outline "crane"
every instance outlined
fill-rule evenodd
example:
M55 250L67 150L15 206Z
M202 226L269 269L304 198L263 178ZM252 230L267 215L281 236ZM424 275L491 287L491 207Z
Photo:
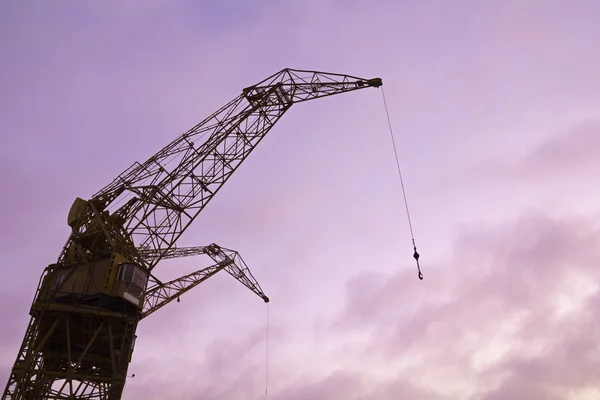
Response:
M241 94L142 163L136 162L88 200L76 197L66 217L71 232L56 262L47 266L41 275L29 313L31 317L1 400L62 399L89 399L116 400L121 398L135 344L137 326L140 321L223 269L266 302L270 301L237 252L215 244L177 249L176 242L252 151L293 104L371 87L381 87L381 78L365 79L347 75L286 68L258 83L242 90ZM162 259L206 254L215 264L169 282L162 282L154 271Z

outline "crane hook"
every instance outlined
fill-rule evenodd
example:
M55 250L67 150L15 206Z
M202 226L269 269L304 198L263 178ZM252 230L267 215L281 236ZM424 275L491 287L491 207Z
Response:
M413 244L414 252L413 257L415 258L417 266L418 272L418 278L421 280L423 280L423 275L420 269L419 260L420 255L419 254L417 251L416 246L413 239Z

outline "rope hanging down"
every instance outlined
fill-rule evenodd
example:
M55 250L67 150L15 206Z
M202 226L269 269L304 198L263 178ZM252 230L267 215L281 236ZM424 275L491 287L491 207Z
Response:
M414 236L408 204L400 166L399 159L394 137L389 113L383 87L381 87L382 95L387 118L390 134L394 151L396 162L398 172L403 195L406 212L411 236L414 253L413 256L416 261L419 279L423 281L423 275L420 268L419 259L420 256L416 248Z
M265 366L265 395L268 395L268 360L269 352L268 354L269 346L269 305L267 302L266 318L267 316L266 323L266 346L265 361L266 359Z

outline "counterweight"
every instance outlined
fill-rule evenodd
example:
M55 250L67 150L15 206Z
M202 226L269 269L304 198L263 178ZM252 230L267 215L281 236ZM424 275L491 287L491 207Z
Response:
M88 200L77 198L69 211L67 221L72 231L56 263L49 265L42 274L30 312L31 318L2 399L120 399L134 347L138 322L223 269L268 303L267 297L237 253L214 244L203 247L176 249L176 242L199 214L275 124L293 104L323 97L382 85L381 78L366 79L345 75L289 69L285 69L244 90L240 95L190 130L184 133L143 163L135 163ZM162 282L153 271L161 259L200 254L208 255L216 264L168 282Z

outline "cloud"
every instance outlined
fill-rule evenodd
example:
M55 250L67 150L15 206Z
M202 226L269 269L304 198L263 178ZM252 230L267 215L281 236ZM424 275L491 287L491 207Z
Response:
M541 213L528 212L498 225L477 225L463 231L455 242L455 256L450 262L429 266L425 281L418 281L413 270L407 268L390 277L380 273L367 273L348 280L346 307L338 320L322 333L321 341L341 345L327 352L343 362L326 374L319 365L312 373L294 369L294 363L278 362L271 366L270 397L277 399L371 399L384 400L397 398L493 400L502 398L563 399L597 386L599 354L595 336L600 324L600 294L597 283L600 272L593 264L600 254L600 233L586 218L574 217L560 219ZM186 370L202 371L202 377L195 380L172 367L163 386L153 380L154 387L167 387L170 375L208 398L233 399L261 392L264 367L253 356L243 361L246 353L261 350L261 330L243 338L229 337L211 344L194 367L186 361ZM350 338L357 331L368 332L369 341L352 345ZM385 372L377 372L378 366L386 365ZM181 398L196 399L188 393Z
M337 333L351 329L373 331L370 344L362 355L397 368L423 375L412 383L425 383L438 388L438 392L448 398L452 385L451 379L461 380L464 385L478 388L472 399L514 398L510 394L531 394L531 399L551 398L553 394L563 399L568 390L594 386L598 375L593 365L599 361L594 337L600 316L597 305L600 299L597 283L600 273L594 264L600 254L600 233L585 218L556 219L544 214L526 214L498 226L472 229L463 233L456 243L454 261L430 268L424 282L420 282L407 270L390 277L368 274L349 281L347 288L347 305L341 317L331 328ZM447 370L453 371L445 376L439 372Z
M321 380L310 382L303 382L301 386L297 388L285 390L285 392L275 398L277 399L304 400L304 399L327 400L360 399L358 394L362 391L365 383L364 378L359 374L346 371L338 371Z
M592 389L599 390L598 383L600 376L597 368L600 362L600 349L593 333L598 331L600 324L599 315L600 295L598 292L586 300L582 311L575 316L570 316L560 323L549 325L528 326L524 332L532 342L541 337L552 336L552 340L540 354L530 356L516 353L493 366L486 374L502 372L508 375L507 379L497 388L482 394L481 399L490 400L513 398L517 395L534 400L569 398L569 395L579 395L583 398L593 398L583 396L586 390Z
M600 163L600 126L600 120L583 121L560 133L554 136L542 144L529 155L522 160L522 166L524 170L532 170L538 173L577 171L586 167L597 167Z
M468 215L472 219L498 222L505 218L511 218L515 210L526 209L540 210L547 209L567 216L575 210L581 213L600 211L596 198L600 195L600 189L589 183L595 181L600 162L600 119L590 118L567 123L565 129L553 128L529 132L523 135L523 140L507 141L512 144L510 149L495 151L482 151L478 153L439 167L440 171L434 175L438 178L435 188L444 194L443 207L439 207L440 203L438 197L425 199L429 208L436 212L436 205L446 214Z
M547 133L533 145L529 144L523 147L515 146L515 152L489 158L471 168L478 180L500 179L504 181L511 180L530 184L532 180L551 180L555 182L563 182L567 179L578 179L597 169L600 165L600 120L590 119L580 121L565 129Z
M148 346L149 335L143 338L145 348L153 351L141 352L135 357L129 372L137 374L135 378L129 380L128 391L133 398L160 399L168 392L181 399L219 399L258 398L265 390L265 326L231 332L224 332L221 337L214 339L210 332L211 319L203 318L203 325L197 325L194 331L181 330L174 326L170 336L176 336L179 343L167 343L159 350L157 345ZM284 381L293 380L293 371L282 368L276 357L271 357L275 360L270 363L270 379L275 380L275 385L270 385L270 389L277 386L277 378L285 378ZM275 323L270 329L269 336L271 341L276 343L286 339L288 332L287 328ZM179 345L183 342L190 342L188 335L196 337L193 347L183 348ZM216 321L220 324L228 321ZM190 319L190 325L195 324Z

